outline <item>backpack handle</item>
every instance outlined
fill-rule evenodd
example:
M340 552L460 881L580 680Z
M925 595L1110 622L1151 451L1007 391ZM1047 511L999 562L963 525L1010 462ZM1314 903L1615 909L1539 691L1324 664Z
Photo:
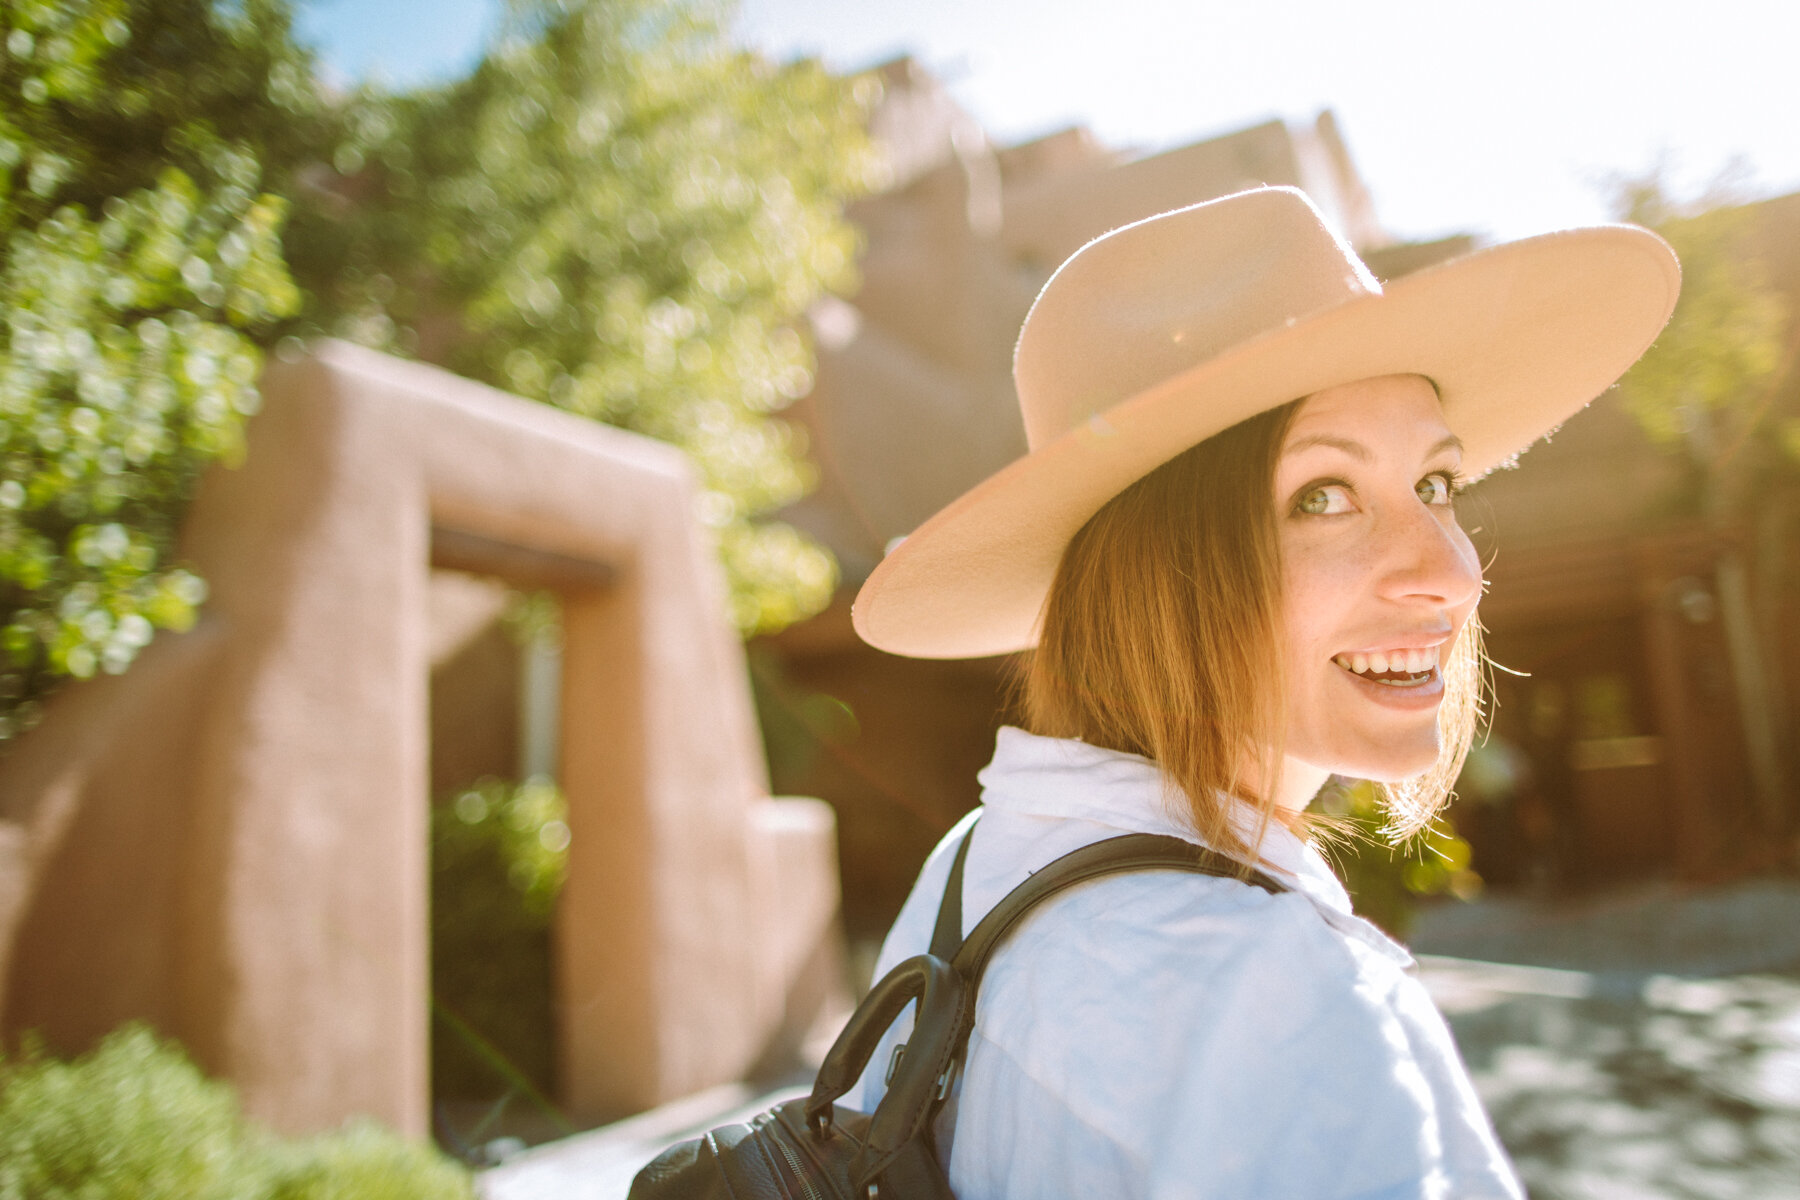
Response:
M944 960L926 954L904 960L872 987L866 999L859 1005L825 1057L805 1109L809 1126L821 1135L832 1121L832 1103L850 1089L861 1075L884 1034L910 1002L918 1000L918 1015L904 1057L878 1112L890 1115L871 1129L871 1141L898 1147L914 1135L933 1104L942 1074L959 1044L958 1018L963 1013L963 980ZM931 1019L935 1013L952 1017L949 1022ZM892 1129L896 1114L903 1129Z

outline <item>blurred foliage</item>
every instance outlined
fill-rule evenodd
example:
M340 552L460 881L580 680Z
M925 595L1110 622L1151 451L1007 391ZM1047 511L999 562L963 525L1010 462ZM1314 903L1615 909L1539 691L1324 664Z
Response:
M1782 365L1789 332L1788 309L1754 246L1755 210L1735 201L1727 176L1693 202L1680 203L1670 196L1659 171L1618 183L1614 205L1619 217L1657 230L1675 250L1682 264L1682 292L1671 321L1648 352L1626 375L1620 387L1625 406L1653 441L1672 450L1686 451L1701 476L1702 507L1716 513L1736 509L1759 498L1758 485L1773 470L1792 470L1800 455L1782 449L1800 450L1800 421L1775 407L1769 389Z
M292 42L287 0L0 0L0 48L7 68L0 76L0 133L9 148L0 151L7 205L0 220L6 233L35 226L59 207L72 204L97 214L108 201L154 185L170 166L191 177L203 193L253 188L235 158L221 158L221 150L233 150L272 170L272 191L288 192L294 169L311 160L332 119L320 105L308 56ZM221 201L228 208L242 208L251 197L235 195Z
M263 191L259 154L271 137L289 141L294 112L284 101L305 63L285 47L284 10L259 0L216 8L205 0L0 0L0 408L0 742L35 722L44 696L63 678L123 671L158 628L186 628L205 592L200 581L170 562L178 516L202 466L240 451L243 417L256 409L261 358L255 340L299 305L280 253L283 202ZM192 70L216 58L217 70Z
M103 1197L130 1197L134 1200L397 1200L419 1196L474 1197L470 1176L454 1162L369 1124L359 1123L327 1135L295 1141L279 1140L242 1119L230 1088L203 1077L174 1043L162 1041L142 1026L125 1026L104 1038L91 1052L71 1062L58 1061L29 1045L20 1057L0 1060L0 1200L98 1200Z
M274 1183L267 1200L417 1200L420 1196L440 1200L472 1200L479 1194L467 1169L427 1145L410 1142L366 1120L356 1120L335 1131L299 1141L264 1143L264 1151L273 1165Z
M802 495L814 482L797 431L771 415L811 388L814 358L797 320L817 297L853 284L856 237L841 206L873 181L878 163L863 129L874 83L834 79L814 62L777 66L728 45L721 11L680 0L511 0L501 34L470 78L444 87L397 96L361 96L334 157L336 202L295 221L289 260L309 295L308 327L442 364L507 390L676 444L693 456L704 488L697 516L715 531L731 582L732 614L745 633L772 630L823 608L836 582L829 553L787 525L757 519Z
M468 79L403 94L327 94L291 33L291 0L0 0L0 558L0 741L31 725L58 680L124 670L157 629L189 625L205 588L171 561L175 532L200 469L239 454L265 347L277 337L327 333L432 361L522 395L676 444L693 456L703 487L697 516L714 531L731 584L731 614L746 633L775 629L824 607L837 581L825 548L767 516L812 485L800 433L773 414L811 386L814 358L798 319L821 292L853 285L856 238L841 209L878 171L863 125L874 82L835 80L814 63L775 66L728 46L721 12L701 0L510 0L505 28Z
M1374 783L1334 777L1321 790L1309 811L1321 821L1324 847L1334 862L1358 913L1398 938L1406 937L1422 898L1446 895L1469 900L1479 893L1482 881L1471 868L1471 847L1442 815L1431 826L1397 846L1389 840L1387 816Z
M820 755L840 751L855 741L861 732L858 717L847 702L835 696L808 687L791 677L779 652L764 642L752 642L745 648L754 703L771 781L778 792L799 785L810 778Z
M127 1195L174 1200L231 1200L240 1195L269 1191L266 1168L246 1146L235 1101L227 1087L206 1080L180 1053L140 1027L114 1032L87 1056L66 1064L28 1051L24 1059L0 1064L0 1196L25 1198Z
M1620 383L1623 402L1649 436L1687 462L1688 495L1676 498L1687 515L1706 520L1716 538L1712 585L1759 823L1772 831L1791 824L1794 728L1781 663L1784 640L1782 593L1789 588L1791 526L1800 508L1800 419L1791 370L1800 347L1785 298L1771 279L1758 238L1771 236L1757 207L1737 202L1728 172L1693 203L1676 203L1655 171L1618 186L1617 208L1624 217L1654 227L1673 246L1682 263L1682 292L1669 326Z
M557 593L548 590L522 591L509 591L501 617L502 625L513 645L523 648L533 646L561 647L563 635L561 604Z
M570 835L565 801L554 784L538 778L518 785L486 778L434 807L431 830L431 930L432 990L441 1020L432 1040L432 1088L441 1097L484 1097L520 1091L536 1102L553 1090L553 1032L550 1015L550 920L566 871Z

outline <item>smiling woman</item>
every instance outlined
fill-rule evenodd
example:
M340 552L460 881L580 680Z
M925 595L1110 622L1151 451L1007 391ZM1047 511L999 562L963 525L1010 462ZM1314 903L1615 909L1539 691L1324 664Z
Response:
M1002 729L979 809L933 854L881 952L878 974L951 947L1028 878L1073 852L1124 834L1154 833L1223 852L1239 878L1147 870L1084 882L1019 924L988 965L960 1074L943 1074L931 1134L958 1197L1091 1196L1519 1197L1520 1187L1406 951L1352 913L1344 890L1308 838L1304 807L1331 774L1382 783L1395 831L1418 829L1443 803L1469 743L1478 706L1480 565L1452 503L1464 479L1503 465L1609 385L1643 352L1672 311L1680 273L1665 244L1634 227L1574 230L1483 251L1382 288L1297 191L1262 188L1126 226L1083 248L1046 284L1021 333L1014 370L1032 451L927 521L871 574L853 612L864 639L897 653L949 658L1032 648L1023 671L1024 729ZM885 1086L873 1071L845 1099L880 1122Z

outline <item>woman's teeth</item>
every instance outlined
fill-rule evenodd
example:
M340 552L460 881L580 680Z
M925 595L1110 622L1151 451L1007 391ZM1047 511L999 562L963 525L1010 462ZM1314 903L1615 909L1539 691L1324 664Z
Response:
M1403 678L1372 679L1371 683L1408 684L1419 682L1437 669L1439 656L1437 646L1419 649L1409 649L1386 652L1341 654L1334 657L1334 662L1344 669L1361 676L1380 676L1395 675Z

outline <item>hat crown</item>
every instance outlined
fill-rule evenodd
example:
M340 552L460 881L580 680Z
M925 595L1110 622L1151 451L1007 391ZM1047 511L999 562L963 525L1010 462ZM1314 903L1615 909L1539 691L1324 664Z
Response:
M1085 245L1050 278L1028 314L1015 349L1014 375L1029 446L1034 451L1112 407L1254 339L1328 307L1382 291L1363 263L1329 228L1305 194L1293 188L1263 188L1218 199L1121 227Z

